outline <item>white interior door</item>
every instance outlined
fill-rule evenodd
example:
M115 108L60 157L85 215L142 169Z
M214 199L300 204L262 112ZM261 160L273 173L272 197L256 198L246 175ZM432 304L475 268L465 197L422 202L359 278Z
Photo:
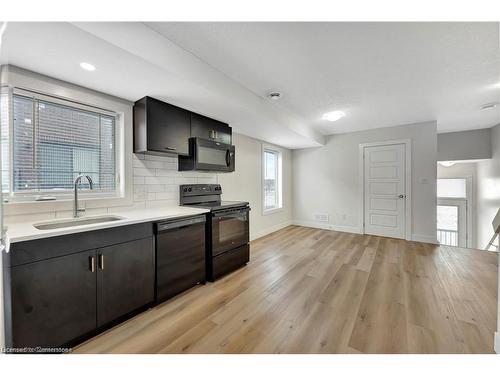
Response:
M376 235L399 238L405 238L405 223L406 197L405 174L405 154L406 156L405 144L393 144L395 145L373 146L364 147L363 157L364 163L364 230L366 234Z

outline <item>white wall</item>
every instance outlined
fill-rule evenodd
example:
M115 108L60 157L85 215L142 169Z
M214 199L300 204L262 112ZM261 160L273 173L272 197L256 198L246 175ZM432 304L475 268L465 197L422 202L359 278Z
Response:
M236 148L236 168L235 172L227 174L219 174L218 177L219 182L222 186L223 192L222 198L225 200L242 200L249 201L251 206L250 221L250 232L251 240L267 234L291 224L292 216L292 156L290 150L272 146L281 150L282 154L283 182L283 209L278 212L274 212L270 214L263 214L262 200L262 149L264 142L250 137L238 134L233 134L233 143Z
M438 162L437 171L437 178L455 178L472 177L472 192L471 197L472 203L472 224L470 222L472 235L472 245L474 248L478 248L477 237L478 230L477 223L478 225L477 206L478 198L477 194L478 188L478 181L477 170L478 162L461 162L449 167L443 167Z
M414 240L436 242L436 173L437 151L436 122L427 122L330 136L325 147L315 149L293 150L293 217L296 222L313 226L324 226L326 224L314 221L314 216L317 212L330 214L330 220L326 226L333 229L358 232L362 224L360 193L362 187L359 180L359 144L363 143L403 139L412 139L412 236Z
M491 144L490 140L491 134L490 128L480 129L467 131L444 133L438 134L437 138L438 156L439 161L472 160L483 159L487 159L491 158Z
M477 170L478 182L477 204L478 220L477 226L478 228L477 240L478 239L478 248L484 248L487 244L494 233L491 223L497 211L500 207L500 124L491 129L492 159L478 162Z

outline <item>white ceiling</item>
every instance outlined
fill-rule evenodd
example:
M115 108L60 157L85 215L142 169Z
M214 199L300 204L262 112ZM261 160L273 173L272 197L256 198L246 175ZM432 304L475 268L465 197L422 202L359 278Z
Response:
M142 23L116 23L8 23L0 49L0 64L10 64L132 101L148 95L229 123L234 131L289 148L300 148L318 146L325 142L323 136L293 114L263 99L170 41ZM98 68L93 72L84 71L78 65L83 61L93 63Z
M498 110L478 111L480 105L499 100L500 67L498 25L493 23L378 23L104 23L8 23L0 51L0 63L15 65L133 101L147 94L230 123L234 131L291 148L313 147L324 143L323 135L437 119L440 132L489 127L500 122ZM337 122L329 123L321 120L321 114L331 110L343 110L348 115ZM270 87L284 92L284 98L275 104L263 98ZM92 73L81 70L79 64L82 60L96 64L97 70Z
M437 119L439 132L445 132L490 127L500 122L498 110L478 111L480 105L499 100L500 86L493 86L500 82L500 68L498 23L240 23L148 23L149 26L262 97L271 88L279 89L284 95L279 105L295 113L324 134L340 133ZM337 122L331 123L321 120L322 114L334 110L343 110L347 116Z

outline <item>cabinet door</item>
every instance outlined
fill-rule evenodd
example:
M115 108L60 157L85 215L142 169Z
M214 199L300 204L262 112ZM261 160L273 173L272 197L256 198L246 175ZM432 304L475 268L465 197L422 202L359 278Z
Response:
M148 150L159 152L169 152L188 155L188 140L190 136L190 112L181 108L162 102L152 98L147 98L147 134Z
M201 223L164 231L157 234L157 249L156 253L157 263L157 300L162 301L192 287L198 283L205 281L205 222Z
M95 251L91 250L37 262L11 268L12 308L12 343L14 347L59 347L68 342L96 329L96 276L95 267L92 267L92 258L95 262Z
M232 132L231 128L228 124L203 116L195 113L191 113L191 137L195 137L212 140L223 143L227 144L231 144L232 140Z
M153 238L151 237L97 249L97 325L101 326L108 323L153 301L154 297L154 271Z

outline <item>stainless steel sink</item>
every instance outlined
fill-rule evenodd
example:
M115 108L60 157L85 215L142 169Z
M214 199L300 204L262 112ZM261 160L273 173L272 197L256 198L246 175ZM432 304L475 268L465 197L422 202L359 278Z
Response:
M118 216L93 216L95 217L78 218L45 222L38 223L32 225L37 229L42 230L46 230L62 228L78 226L100 223L122 220L125 218Z

